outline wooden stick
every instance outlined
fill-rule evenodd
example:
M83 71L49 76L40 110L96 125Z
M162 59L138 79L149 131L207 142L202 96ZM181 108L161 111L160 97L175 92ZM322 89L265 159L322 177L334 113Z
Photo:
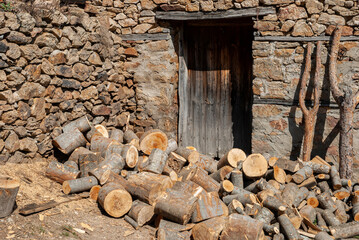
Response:
M320 204L324 209L328 209L329 211L334 212L337 208L337 207L331 197L328 192L323 192L323 193L317 196L318 200Z
M353 207L352 208L353 218L354 220L359 222L359 196L357 195L355 195L352 200Z
M290 220L286 214L280 215L277 219L281 226L283 230L284 235L290 240L295 240L300 239L300 237L297 231L294 227Z
M174 152L171 152L168 157L167 163L166 164L170 167L178 174L186 163L187 163L187 160L183 157Z
M209 173L213 173L217 171L217 166L218 162L213 159L213 157L202 154L196 153L198 154L192 154L190 155L188 160L189 162L198 166L202 168L208 172Z
M327 209L325 210L321 213L324 219L329 226L337 226L341 224L340 222L333 213L333 212Z
M229 195L222 198L223 202L227 205L234 199L238 200L239 201L244 205L248 203L251 204L255 203L257 202L256 198L254 194L244 189L238 189L234 194L232 190L233 195Z
M330 227L330 231L333 236L337 239L347 238L352 237L359 235L359 222L349 222L351 223L347 223L335 226Z
M230 179L234 186L238 187L239 188L244 188L243 175L242 171L238 170L239 169L234 169L231 173Z
M89 190L94 186L98 184L98 182L96 178L92 176L88 176L90 177L87 177L71 180L64 181L62 185L63 192L66 194L81 192Z
M124 220L128 223L136 230L138 230L140 226L139 225L135 220L127 215L125 215L124 218Z
M339 172L338 172L336 167L334 166L332 166L330 170L330 175L332 182L333 189L336 190L340 189L342 187L341 180L339 176Z
M185 171L182 172L189 172L184 175L181 176L183 176L183 180L190 180L194 182L205 189L208 192L218 192L220 189L220 183L219 183L209 176L205 170L197 166L183 170Z
M86 154L80 155L79 160L79 166L81 173L81 177L85 177L89 176L89 172L97 168L101 161L102 163L103 159L100 153L89 153L91 154Z
M329 174L330 170L330 167L326 165L317 163L315 162L310 161L308 162L303 162L304 167L305 166L308 166L312 168L314 174Z
M192 222L196 223L208 219L224 215L224 211L221 204L221 200L219 198L217 193L208 193L204 191L198 195L198 200L195 204L195 207L191 218Z
M72 168L68 166L66 166L56 161L51 161L46 171L45 175L49 178L61 184L65 181L68 180L72 180L77 178L80 176L81 172Z
M293 180L293 181L297 183L298 184L300 184L302 182L306 179L310 177L313 173L313 169L312 168L308 166L305 166L299 170L293 175L292 174Z
M215 172L211 174L210 173L210 178L211 177L217 181L218 182L220 182L226 179L227 177L227 180L229 175L232 171L234 169L230 166L224 166Z
M277 166L283 169L284 170L294 173L298 171L300 168L299 162L297 161L292 161L288 159L280 158L275 162L274 166Z
M104 126L100 124L96 125L94 127L97 131L98 132L104 137L107 138L109 138L109 134L105 126Z
M123 158L119 155L116 153L112 153L111 155L107 155L105 159L105 160L100 163L99 163L97 167L89 171L88 174L97 178L101 185L103 185L107 180L107 175L103 176L105 172L110 170L115 173L119 174L121 169L125 166L125 162Z
M73 161L77 163L77 164L79 163L78 159L79 161L79 156L83 154L85 154L94 153L89 150L89 149L82 147L78 147L80 148L76 148L71 154L68 159L68 161Z
M92 187L89 194L90 199L95 200L93 201L97 201L99 191L101 188L101 186L100 185L96 185Z
M226 222L225 218L223 217L216 217L204 221L199 223L194 226L192 230L192 234L194 239L205 239L212 240L219 239L219 236L225 226Z
M330 240L333 238L326 232L322 232L324 231L317 233L314 238L316 240Z

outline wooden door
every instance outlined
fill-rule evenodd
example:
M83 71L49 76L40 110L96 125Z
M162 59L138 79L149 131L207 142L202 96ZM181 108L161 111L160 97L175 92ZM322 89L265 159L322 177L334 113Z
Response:
M233 147L238 147L250 153L251 125L251 101L252 97L251 84L251 44L252 32L250 26L230 26L226 25L208 26L198 26L188 25L184 27L182 45L180 53L180 73L179 90L180 106L179 129L179 138L181 146L195 146L198 151L216 157L220 157Z

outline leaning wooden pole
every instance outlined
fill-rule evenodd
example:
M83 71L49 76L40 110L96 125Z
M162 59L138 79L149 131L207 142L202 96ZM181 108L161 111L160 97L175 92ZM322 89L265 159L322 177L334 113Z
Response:
M337 59L342 29L338 27L334 30L334 35L331 50L329 62L329 76L332 94L339 107L340 113L340 118L339 122L340 128L339 151L339 156L340 160L339 165L339 169L340 177L346 179L351 179L353 174L353 168L352 170L353 162L353 122L354 112L355 108L359 102L359 91L354 94L351 89L352 88L347 88L344 92L340 90L338 85L337 68Z
M313 47L312 43L308 43L307 53L305 60L305 67L303 75L301 81L299 99L299 104L301 109L303 113L305 129L303 145L303 161L310 161L311 157L311 153L313 146L314 132L315 122L316 124L317 113L319 109L319 100L320 96L319 91L319 79L321 63L320 53L321 51L321 43L322 42L318 41L316 51L316 64L314 82L314 104L312 109L308 109L305 104L305 90L308 79L310 78L311 62L312 49Z

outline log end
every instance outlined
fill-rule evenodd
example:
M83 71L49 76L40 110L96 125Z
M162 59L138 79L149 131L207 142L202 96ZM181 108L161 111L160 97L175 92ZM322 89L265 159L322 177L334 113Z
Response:
M104 203L104 210L111 216L116 218L120 217L124 215L131 209L132 203L132 198L130 194L126 191L122 189L118 189L111 191L106 197Z

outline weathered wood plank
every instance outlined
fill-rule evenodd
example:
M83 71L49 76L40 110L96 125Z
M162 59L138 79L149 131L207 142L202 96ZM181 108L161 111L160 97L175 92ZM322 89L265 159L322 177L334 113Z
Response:
M289 42L306 42L325 41L330 41L332 37L330 36L325 36L305 37L301 37L281 36L257 36L253 39L256 41L270 41ZM344 41L357 41L359 40L359 36L345 36L341 38L342 43Z
M119 36L125 41L139 41L150 40L154 41L161 40L167 40L171 38L170 34L168 33L155 33L151 34L123 34Z
M251 17L267 15L276 13L275 8L271 7L261 7L257 8L245 9L233 10L235 9L225 11L213 12L206 13L202 12L194 12L172 11L168 12L156 11L156 18L160 20L186 21L191 20L198 20L221 19L227 19L236 18Z
M288 106L298 106L299 108L299 101L297 100L287 99L289 100L279 99L263 99L255 98L254 97L253 102L254 105L259 104L277 105ZM320 101L320 107L328 107L334 109L338 109L338 106L336 102L332 101L333 102L324 101ZM307 107L313 107L313 103L311 101L307 101L305 102ZM356 107L358 110L359 106Z

